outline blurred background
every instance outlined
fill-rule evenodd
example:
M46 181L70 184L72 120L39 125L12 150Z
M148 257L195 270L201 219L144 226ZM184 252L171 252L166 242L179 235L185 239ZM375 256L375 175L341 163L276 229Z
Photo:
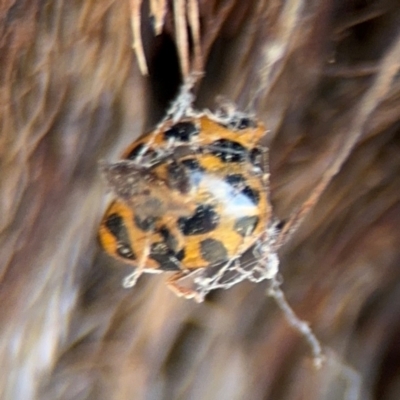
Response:
M199 0L141 1L117 0L3 0L0 5L0 305L0 399L86 400L164 399L223 400L365 399L393 400L400 399L400 76L397 71L400 54L392 51L400 42L400 7L396 0ZM236 102L241 109L254 111L269 129L272 204L277 216L285 221L322 179L326 170L343 154L343 145L358 125L362 137L293 238L280 251L283 290L298 316L308 321L324 347L328 360L320 370L313 368L310 350L303 338L289 327L282 313L266 294L267 283L241 283L228 290L212 292L201 305L176 297L163 285L167 275L143 276L132 290L122 289L121 282L131 269L107 256L97 245L97 226L109 199L97 168L99 160L116 161L123 149L160 119L179 88L184 62L178 39L188 28L179 29L177 9L188 4L198 10L199 40L188 39L187 68L205 68L205 75L197 89L197 107L214 108L216 96L222 95ZM142 75L132 46L132 27L138 22L149 76ZM150 7L166 4L161 32L156 36L151 23L158 20ZM386 90L372 91L378 77L390 77ZM195 43L201 47L201 54L194 51Z

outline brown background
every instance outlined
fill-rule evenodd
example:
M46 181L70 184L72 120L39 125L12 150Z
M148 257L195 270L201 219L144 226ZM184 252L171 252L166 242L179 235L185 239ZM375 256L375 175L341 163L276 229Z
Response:
M96 241L97 226L108 200L98 172L98 160L116 160L125 146L159 120L179 86L179 65L174 48L172 16L169 11L163 35L154 38L144 2L142 35L151 76L142 78L132 51L129 2L124 0L4 0L0 2L0 274L0 399L327 399L355 399L358 378L362 379L360 399L400 399L399 325L400 299L399 270L400 254L400 81L396 78L377 109L368 116L361 140L296 235L280 252L283 287L298 316L309 321L328 354L328 363L319 371L313 370L308 346L296 332L292 331L272 300L265 296L266 284L242 283L227 291L216 291L201 305L175 297L163 284L165 276L143 276L134 290L121 289L121 280L130 270L101 252ZM250 105L269 128L272 198L276 214L285 220L315 186L328 166L338 155L363 97L382 67L381 61L400 33L400 6L395 0L257 1L203 1L199 1L206 72L198 93L198 107L213 107L216 95L226 95L244 109ZM271 48L284 51L278 61L268 65Z

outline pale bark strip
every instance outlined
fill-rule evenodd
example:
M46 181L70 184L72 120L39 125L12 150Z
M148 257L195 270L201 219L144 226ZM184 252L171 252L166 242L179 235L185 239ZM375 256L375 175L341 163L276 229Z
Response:
M185 0L174 0L174 18L176 39L177 47L181 66L181 70L183 77L187 77L189 73L189 56L188 41L187 28L186 13Z
M140 71L141 71L142 75L148 75L148 69L143 47L142 39L141 34L141 10L142 0L130 0L131 12L131 24L133 36L133 40L132 47L134 49L137 59Z
M150 0L150 16L154 17L154 22L153 26L154 30L156 36L160 34L161 34L164 25L166 12L166 0Z

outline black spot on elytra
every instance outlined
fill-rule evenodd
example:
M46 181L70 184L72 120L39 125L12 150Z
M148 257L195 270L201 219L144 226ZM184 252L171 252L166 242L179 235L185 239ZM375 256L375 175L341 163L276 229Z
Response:
M141 155L141 161L144 163L154 162L159 156L156 151L150 148L147 148L147 150L143 150L148 146L144 143L139 143L138 145L131 150L125 158L126 160L130 160L134 161L139 157L137 156Z
M175 254L175 257L180 261L182 261L185 256L185 249L181 249L180 251Z
M199 134L199 129L191 122L179 122L164 132L164 138L167 142L170 139L174 139L181 142L189 142L192 138L194 136Z
M242 236L245 237L251 235L254 231L259 221L259 217L255 216L248 216L237 219L234 226L234 230Z
M190 189L190 181L189 174L186 168L180 163L174 160L167 165L168 186L171 188L177 190L181 193L188 193Z
M117 238L118 238L120 234L125 228L124 224L123 223L123 218L119 215L115 213L113 213L108 216L105 222L105 225L110 232Z
M228 163L233 162L241 162L247 160L249 157L249 153L246 148L237 142L226 139L221 139L214 142L210 145L211 153L221 159L221 161Z
M132 160L136 159L136 158L141 152L144 149L145 145L146 144L142 143L136 146L130 151L126 157L126 159Z
M143 153L143 150L148 146L144 143L140 143L129 152L125 159L132 160L136 160L140 153L146 161L150 161L153 160L157 157L157 153L153 150L149 148L145 151Z
M152 243L150 250L149 257L159 263L160 269L164 271L177 271L181 269L181 265L179 260L176 255L172 250L167 247L165 243Z
M135 215L134 220L135 225L140 229L145 232L153 231L155 227L155 223L157 219L153 217L144 217L144 218L139 215Z
M204 174L203 174L205 170L200 164L198 160L194 158L189 158L181 161L181 164L186 168L190 178L190 182L193 186L197 187L202 179Z
M178 225L183 234L187 236L193 235L197 235L207 233L214 230L218 226L219 222L219 217L217 213L214 208L210 205L199 205L196 209L193 215L189 217L182 217L178 219Z
M163 226L158 231L161 235L163 238L164 242L169 249L175 251L176 251L178 244L178 242L167 227Z
M137 259L129 243L129 236L125 225L123 219L119 214L113 213L108 216L104 224L112 235L114 236L117 242L117 254L124 258L132 260Z
M203 259L211 264L222 262L227 260L228 256L227 251L223 244L219 241L214 239L204 239L200 244L200 251Z
M236 189L238 189L244 185L246 181L245 177L243 175L239 174L229 174L225 177L225 181Z
M248 198L256 205L259 203L260 199L260 193L256 190L252 188L249 186L245 186L241 192L242 194Z
M255 204L256 205L259 203L260 199L260 195L258 191L254 189L247 185L246 184L246 180L244 176L240 174L230 174L226 176L225 181L230 184L233 188L237 189L241 194L251 200L251 202Z
M194 158L189 158L182 160L181 163L183 166L192 171L204 171L204 169L200 164L198 160Z

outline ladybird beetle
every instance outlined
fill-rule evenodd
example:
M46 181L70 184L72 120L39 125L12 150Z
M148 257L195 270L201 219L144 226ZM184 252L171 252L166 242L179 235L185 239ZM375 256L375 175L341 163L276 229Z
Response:
M116 197L106 211L99 228L99 241L104 250L112 256L135 267L134 273L126 278L124 287L133 286L142 272L156 273L166 271L176 271L166 283L177 295L202 301L206 293L217 287L230 286L245 278L256 281L270 278L277 270L277 259L270 251L270 243L264 239L273 237L271 230L272 212L268 196L268 176L263 159L267 156L265 149L258 144L266 134L265 126L241 112L212 114L207 111L200 113L188 112L177 120L171 117L167 118L153 131L135 141L123 152L121 162L101 166L109 186ZM253 269L245 271L237 260L252 247L259 257L269 257L263 271L256 276ZM195 289L181 286L179 281L194 272L198 272ZM233 270L235 274L230 276L225 274Z

